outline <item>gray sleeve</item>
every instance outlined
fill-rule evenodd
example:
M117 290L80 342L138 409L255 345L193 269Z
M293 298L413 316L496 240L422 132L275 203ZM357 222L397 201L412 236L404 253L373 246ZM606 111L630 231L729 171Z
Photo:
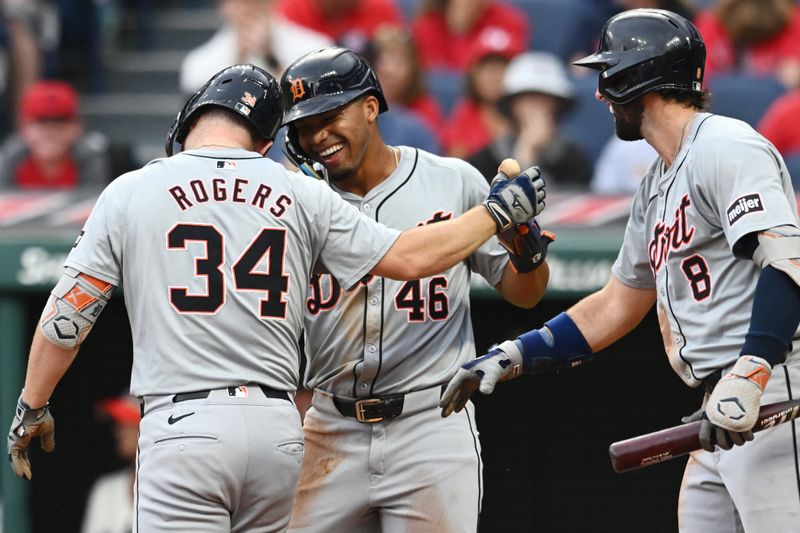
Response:
M339 282L341 286L347 290L354 286L362 278L381 260L400 235L400 231L389 228L368 218L346 202L325 183L305 178L310 191L317 201L315 205L319 210L317 218L320 242L320 257L326 268Z
M749 134L731 135L724 138L712 137L695 148L695 167L698 171L695 182L699 193L706 201L711 219L718 222L731 248L742 236L781 225L798 225L795 205L790 183L782 171L782 159L763 137L753 132Z
M471 270L479 274L493 287L500 283L505 268L508 262L507 251L499 243L496 237L492 237L473 253L468 259L468 263ZM485 177L481 175L479 171L464 161L458 167L461 173L463 182L463 201L462 212L466 212L473 207L480 204L487 196L489 192L489 186Z
M645 221L645 208L648 196L645 187L646 179L644 179L634 197L621 249L612 268L612 275L625 285L634 288L649 289L655 287L655 282L650 265L647 249Z
M126 221L126 207L130 180L120 177L105 189L98 199L85 225L65 262L65 267L70 267L117 286L122 282L122 255L124 232Z

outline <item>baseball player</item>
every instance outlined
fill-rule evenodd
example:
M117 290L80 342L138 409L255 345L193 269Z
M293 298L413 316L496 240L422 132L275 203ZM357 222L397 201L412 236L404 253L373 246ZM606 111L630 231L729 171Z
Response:
M532 253L512 256L513 267L505 248L492 239L462 262L435 276L399 282L379 276L368 277L352 290L344 288L329 274L324 259L310 284L305 313L307 367L304 386L313 390L312 406L304 418L306 453L290 530L309 532L405 531L474 532L477 528L482 486L480 447L472 405L461 416L442 420L437 408L443 386L475 352L469 305L470 276L478 273L510 302L530 309L542 298L549 274L543 257L551 237L530 240ZM288 68L282 78L288 151L301 165L320 164L330 186L350 204L370 218L400 230L440 223L460 216L479 203L489 190L485 180L473 167L460 160L442 158L415 148L385 145L376 122L387 106L379 81L366 59L345 48L330 48L307 54ZM529 235L539 235L535 225Z
M54 448L53 425L47 402L116 286L123 282L134 344L131 392L141 399L142 414L137 462L134 531L213 531L252 532L283 531L288 523L303 454L302 427L291 397L298 383L298 345L312 264L320 259L344 290L352 289L368 273L412 280L439 272L466 258L500 227L527 222L541 205L543 193L526 174L497 184L484 204L446 223L398 232L361 215L326 186L263 158L282 120L280 88L275 78L253 65L237 65L221 71L193 96L178 115L168 137L167 156L113 181L102 194L65 263L65 272L48 301L33 340L26 379L8 438L9 460L17 476L32 477L27 448L32 437L39 436L46 452Z
M751 433L760 405L796 398L800 389L800 348L795 344L800 316L800 234L796 204L787 167L774 147L745 123L704 112L709 98L702 86L706 47L693 24L669 11L640 9L617 14L606 23L598 52L575 63L600 71L597 99L608 104L614 117L617 135L624 140L645 139L660 155L642 180L633 202L623 244L606 286L535 330L502 344L461 368L442 397L443 415L459 410L475 388L490 394L496 383L526 373L555 370L580 364L633 329L656 302L666 352L672 367L689 386L705 388L700 439L704 449L690 455L683 480L678 509L680 530L685 533L733 532L764 533L796 531L800 528L800 473L798 469L798 431L795 422L756 434Z

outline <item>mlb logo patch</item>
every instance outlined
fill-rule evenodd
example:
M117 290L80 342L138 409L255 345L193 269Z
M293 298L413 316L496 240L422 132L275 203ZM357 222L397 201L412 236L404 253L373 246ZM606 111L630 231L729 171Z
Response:
M763 203L759 193L752 193L740 197L734 200L732 204L727 209L726 213L729 225L731 226L746 215L751 214L755 212L764 211Z
M238 102L234 105L235 110L242 114L242 115L247 116L251 113L251 108L247 107L244 103Z
M230 397L244 398L248 397L248 390L247 386L239 386L237 387L228 387L228 393Z
M234 160L217 160L217 169L235 171L237 168L237 162Z

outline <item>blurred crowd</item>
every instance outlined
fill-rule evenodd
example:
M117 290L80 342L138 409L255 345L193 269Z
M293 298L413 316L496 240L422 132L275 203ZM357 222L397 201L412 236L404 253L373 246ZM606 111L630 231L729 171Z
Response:
M551 188L611 194L632 192L656 154L645 143L616 141L604 107L593 100L595 78L570 67L570 60L593 50L604 21L614 12L641 7L668 8L694 20L707 44L707 82L717 98L712 110L736 116L737 110L751 110L740 115L773 142L794 169L800 169L800 129L793 126L800 118L800 1L788 0L219 0L199 4L218 13L220 27L198 46L185 52L174 93L184 95L194 92L218 69L237 62L255 63L279 77L285 67L306 52L336 43L357 50L375 66L392 112L381 117L381 127L388 144L417 146L436 153L465 159L490 177L503 157L515 157L524 166L539 164ZM87 97L106 91L104 52L107 47L147 48L153 40L154 25L150 23L164 8L194 9L199 3L183 0L0 0L0 135L0 187L27 189L101 186L138 164L130 146L120 145L113 131L86 131L77 94ZM138 29L132 36L118 31L122 20Z

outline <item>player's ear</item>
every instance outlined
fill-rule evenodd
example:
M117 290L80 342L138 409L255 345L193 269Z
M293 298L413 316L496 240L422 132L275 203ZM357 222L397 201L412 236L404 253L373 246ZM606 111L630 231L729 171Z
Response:
M263 156L265 156L267 152L274 143L274 140L261 140L256 143L255 148L257 152Z
M364 98L363 103L363 108L368 121L373 123L378 117L380 108L378 99L374 95L369 95Z

